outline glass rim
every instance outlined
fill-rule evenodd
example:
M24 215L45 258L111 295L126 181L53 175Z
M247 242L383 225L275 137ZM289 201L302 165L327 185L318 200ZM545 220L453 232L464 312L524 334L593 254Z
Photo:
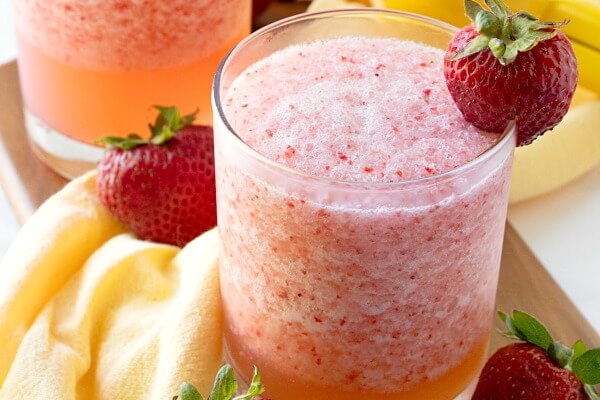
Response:
M392 182L354 181L337 179L326 176L310 174L266 157L243 140L229 123L222 106L220 84L222 79L223 71L239 50L245 47L247 43L267 32L305 20L341 16L366 14L371 15L386 15L406 18L431 24L453 33L458 31L457 27L440 20L411 12L376 8L346 8L303 13L285 18L265 26L253 32L242 40L223 58L218 67L213 81L212 96L213 108L217 111L215 117L219 118L227 130L226 134L232 135L245 152L251 157L286 174L302 179L314 181L330 185L340 185L360 188L389 189L402 188L410 185L423 184L446 180L469 170L475 166L486 161L500 151L511 139L515 141L516 122L512 119L499 137L498 141L474 158L463 164L444 172L415 178Z

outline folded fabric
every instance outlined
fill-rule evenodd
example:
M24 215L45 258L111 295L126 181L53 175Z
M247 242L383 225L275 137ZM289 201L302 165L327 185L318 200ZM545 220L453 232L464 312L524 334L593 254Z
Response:
M90 399L172 399L182 381L190 381L203 393L208 392L222 360L221 345L221 311L217 264L218 242L216 230L205 233L183 249L171 246L136 240L100 205L95 192L95 175L93 171L75 180L46 202L27 222L0 264L0 399Z

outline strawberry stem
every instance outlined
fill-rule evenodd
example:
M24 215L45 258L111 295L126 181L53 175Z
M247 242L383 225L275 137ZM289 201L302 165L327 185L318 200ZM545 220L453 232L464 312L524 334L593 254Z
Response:
M159 113L155 120L154 124L149 124L151 135L149 139L144 139L139 135L135 133L130 133L125 137L105 136L96 141L97 144L103 145L109 149L116 148L124 150L130 150L141 145L150 144L161 145L168 142L172 138L175 133L192 124L196 117L198 110L194 111L193 113L181 116L178 108L173 106L169 107L155 105L153 106Z
M548 351L548 355L557 362L560 366L564 368L568 366L573 358L574 350L557 341L555 341L549 346Z
M155 144L161 144L166 142L172 137L174 133L191 124L194 120L198 112L198 110L191 114L181 117L177 107L166 107L158 105L154 105L153 107L160 112L156 119L154 125L150 124L149 126L151 133L151 141Z
M474 0L465 0L465 10L467 15L473 22L476 29L479 34L451 58L454 61L484 50L488 48L503 66L512 63L520 52L525 52L530 50L540 42L552 38L559 32L559 28L565 25L569 21L553 22L542 22L527 12L521 11L515 14L500 0L484 0L490 11L486 10Z
M222 366L218 372L210 395L207 400L253 400L264 392L264 387L261 381L261 376L256 366L254 366L252 381L246 393L235 396L237 389L237 382L235 378L233 368L227 364ZM180 394L172 397L172 400L205 400L194 386L189 383L185 382L180 387Z

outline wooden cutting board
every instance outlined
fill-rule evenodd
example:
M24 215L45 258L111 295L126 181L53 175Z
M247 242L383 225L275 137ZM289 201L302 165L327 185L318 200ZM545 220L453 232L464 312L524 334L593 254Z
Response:
M581 337L590 347L600 346L600 337L555 282L511 226L507 225L506 230L497 300L497 309L506 311L520 309L535 315L545 322L557 339L570 344ZM0 183L5 191L18 219L22 223L51 195L64 186L67 181L49 169L32 153L23 124L23 118L16 62L0 66ZM284 5L276 5L269 10L275 14L262 18L268 20L276 19L290 12ZM508 342L496 333L492 342L492 350ZM300 11L295 9L291 13Z

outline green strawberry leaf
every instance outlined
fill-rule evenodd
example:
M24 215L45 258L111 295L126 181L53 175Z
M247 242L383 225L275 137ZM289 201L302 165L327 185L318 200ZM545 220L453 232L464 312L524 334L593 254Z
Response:
M489 42L491 37L484 35L479 35L471 41L460 51L451 57L452 62L479 52L488 47Z
M508 43L508 45L506 45L505 50L501 57L500 56L499 60L502 65L507 65L511 63L516 59L518 52L518 45L516 41L513 41Z
M254 366L252 381L248 389L246 394L236 397L232 400L250 400L263 393L264 391L264 387L261 381L261 376L256 366Z
M578 357L573 360L572 367L572 371L576 376L580 380L584 383L592 385L600 384L600 347L592 349L586 351Z
M474 0L464 0L465 12L474 24L476 30L479 34L469 41L465 47L459 51L450 60L455 61L479 52L489 49L502 65L507 65L513 62L519 53L531 50L541 41L549 39L556 35L561 27L569 21L550 22L540 21L534 16L522 10L514 15L502 0L485 0L488 10Z
M215 382L208 400L251 400L258 396L264 392L264 387L261 381L261 376L256 366L254 366L252 381L246 393L233 398L237 390L237 384L232 367L229 365L224 365L218 372L215 379ZM172 400L204 400L195 387L189 383L185 382L180 386L180 394L172 397Z
M180 396L174 396L172 400L204 400L203 398L194 386L187 382L183 382L180 387Z
M138 135L134 133L131 133L126 137L105 136L96 141L96 144L104 145L107 149L113 149L115 148L125 150L129 150L139 146L147 143L147 141L143 139Z
M526 35L532 31L538 30L538 27L542 25L547 29L547 24L553 24L551 23L540 23L536 17L528 13L522 11L511 17L510 22L512 25L512 33L515 38L521 38Z
M465 10L467 15L471 21L475 22L478 14L485 11L481 5L475 1L473 0L465 0L464 4Z
M559 365L563 368L570 364L574 354L574 350L571 348L557 341L551 344L548 349L548 355L556 361L557 361Z
M218 372L213 388L209 397L209 400L230 400L237 390L237 383L234 374L233 368L229 365L224 365Z
M486 5L489 7L492 12L500 18L507 18L511 13L510 9L502 2L504 1L492 0L485 0Z
M489 42L488 46L493 55L502 62L504 55L505 54L507 50L507 46L505 42L500 39L496 38L492 38Z
M124 150L130 150L141 145L150 143L158 145L166 143L178 131L192 124L199 110L197 110L190 114L181 117L177 107L167 107L156 105L153 107L158 110L159 114L156 119L154 124L149 124L149 128L151 132L151 136L149 140L143 138L139 135L135 133L130 133L127 137L105 136L96 141L96 144L103 145L108 149L118 148Z
M171 130L179 124L180 116L179 110L175 107L166 107L158 105L154 105L153 108L155 108L159 113L155 120L154 125L150 124L151 136L153 138L163 133L165 127L170 130Z
M519 310L513 310L512 323L516 331L517 336L523 340L536 345L547 351L549 347L553 342L553 338L545 327L536 319L532 316Z
M577 358L587 350L585 345L583 341L580 339L573 344L571 348L573 349L573 359Z
M499 18L492 13L487 11L482 11L477 14L475 21L475 27L478 32L485 35L489 37L496 37L501 34L502 24Z
M503 323L507 324L507 320L510 319L510 316L505 313L501 311L496 312Z
M503 336L504 336L511 339L519 340L523 340L522 338L517 335L517 332L513 325L512 319L510 316L503 312L499 311L498 314L499 317L505 325L507 329L507 331L501 332Z
M150 124L149 127L151 131L151 141L155 144L161 144L167 141L172 137L174 133L191 124L194 120L198 112L198 110L190 114L181 117L180 113L177 107L168 107L157 105L152 106L159 112L154 124Z
M536 21L539 19L527 11L520 10L515 16L516 17L522 17L531 21Z
M172 138L175 132L168 127L167 126L163 126L163 128L161 132L159 132L151 137L150 142L157 145L163 144L165 143Z
M533 30L542 31L546 31L549 29L557 29L562 27L566 25L571 21L567 19L565 19L561 21L543 21L545 22L536 21L536 23L534 27L533 26Z
M185 115L181 117L180 122L181 129L190 125L194 122L199 111L199 109L196 109L193 113Z

